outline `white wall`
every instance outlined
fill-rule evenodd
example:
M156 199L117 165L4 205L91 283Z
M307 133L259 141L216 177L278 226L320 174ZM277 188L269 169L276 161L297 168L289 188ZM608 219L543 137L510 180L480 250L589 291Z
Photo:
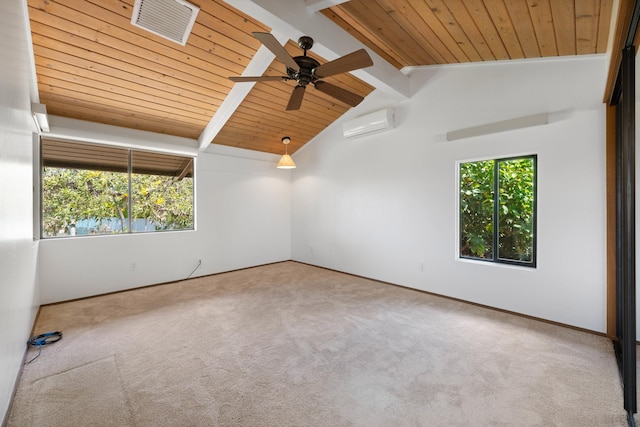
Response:
M298 167L293 174L292 259L601 332L605 331L605 114L602 99L607 67L605 56L584 57L433 67L414 70L410 76L416 92L411 99L400 103L386 102L383 94L374 93L358 108L362 114L385 105L395 107L396 130L355 140L344 140L339 121L294 156ZM535 269L457 260L456 161L509 156L520 154L538 154L538 265ZM444 136L450 131L545 112L551 113L551 124L448 142Z
M30 113L30 76L33 76L30 62L26 12L22 0L5 0L0 3L0 55L2 62L0 69L0 424L6 413L21 364L37 308L36 277L37 244L33 241L32 212L33 201L32 192L32 131L33 123Z
M41 240L39 262L41 303L49 303L133 288L152 284L169 282L186 278L202 259L202 267L195 271L194 277L290 259L290 238L291 172L276 169L277 156L267 161L203 152L198 156L196 164L197 210L197 231L150 233L126 235L81 237Z

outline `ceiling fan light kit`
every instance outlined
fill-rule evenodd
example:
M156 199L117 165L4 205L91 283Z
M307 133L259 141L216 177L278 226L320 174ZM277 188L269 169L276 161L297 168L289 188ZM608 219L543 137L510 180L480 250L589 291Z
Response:
M366 50L361 49L321 65L316 59L307 56L307 52L313 45L313 38L304 35L298 39L298 44L303 51L303 55L292 57L271 33L256 32L252 34L279 59L286 67L286 76L261 76L249 77L245 76L229 77L234 82L284 81L293 80L297 83L292 92L286 108L288 111L300 109L306 88L310 84L320 91L352 107L358 105L364 98L357 94L319 79L371 66L373 62Z

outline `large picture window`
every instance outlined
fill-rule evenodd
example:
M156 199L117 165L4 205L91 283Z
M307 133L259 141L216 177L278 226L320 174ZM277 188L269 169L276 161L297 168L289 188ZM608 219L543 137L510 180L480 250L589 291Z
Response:
M194 161L191 157L64 141L43 139L41 145L42 172L41 177L42 199L41 234L43 238L79 235L95 235L149 232L168 230L192 230L194 226Z
M461 258L466 258L523 265L535 267L536 261L536 156L509 158L460 163L459 172L460 191L459 196L460 217L459 222L459 253Z

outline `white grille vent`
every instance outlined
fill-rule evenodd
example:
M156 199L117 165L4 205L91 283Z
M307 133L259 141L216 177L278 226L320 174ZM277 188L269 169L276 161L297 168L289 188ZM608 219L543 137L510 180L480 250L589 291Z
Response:
M198 7L182 0L135 0L131 22L134 25L185 46L199 10Z

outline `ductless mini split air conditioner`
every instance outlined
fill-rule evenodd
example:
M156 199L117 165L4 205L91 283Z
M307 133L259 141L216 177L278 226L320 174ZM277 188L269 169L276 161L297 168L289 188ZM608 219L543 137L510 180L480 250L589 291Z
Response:
M389 108L371 113L349 120L343 124L343 135L347 138L356 138L382 132L394 128L394 120L393 109Z

